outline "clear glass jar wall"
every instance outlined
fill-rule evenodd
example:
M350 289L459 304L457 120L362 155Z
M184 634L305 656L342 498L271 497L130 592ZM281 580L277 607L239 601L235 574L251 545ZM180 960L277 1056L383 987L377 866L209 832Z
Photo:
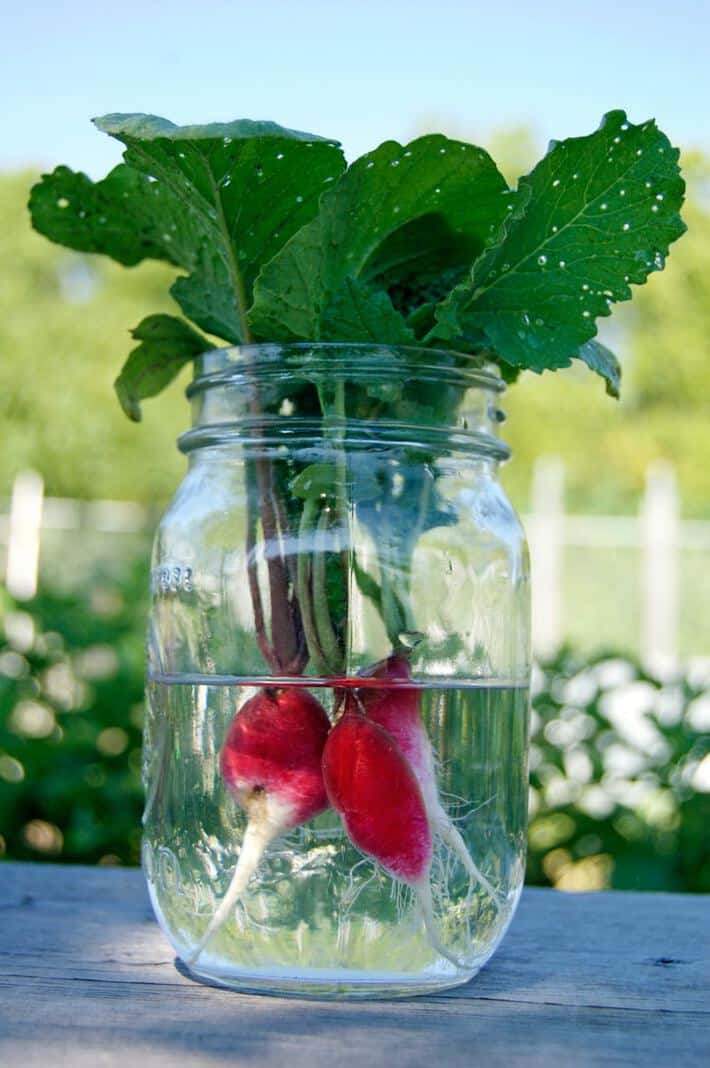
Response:
M511 921L523 880L526 825L529 655L529 576L524 532L497 479L508 450L496 437L502 384L495 369L452 353L358 345L259 346L215 350L201 358L192 387L193 427L180 441L190 468L156 534L152 574L153 603L148 644L148 701L144 756L144 865L156 913L176 951L197 976L238 988L337 996L416 993L466 982L488 959Z

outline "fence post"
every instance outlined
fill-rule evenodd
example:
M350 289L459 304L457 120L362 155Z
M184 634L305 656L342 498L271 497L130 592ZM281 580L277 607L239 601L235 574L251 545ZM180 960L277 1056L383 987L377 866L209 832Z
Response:
M35 471L29 470L18 474L14 480L11 499L5 585L9 593L15 600L30 600L35 594L37 589L44 488L42 476Z
M640 515L641 535L641 576L643 601L641 647L643 660L654 671L672 671L678 664L680 517L678 493L674 468L669 462L660 460L648 466L646 477L646 487Z
M543 656L553 654L560 644L562 630L562 570L564 527L564 493L565 471L563 460L557 456L541 456L535 462L532 479L530 540L532 575L532 625L534 650Z

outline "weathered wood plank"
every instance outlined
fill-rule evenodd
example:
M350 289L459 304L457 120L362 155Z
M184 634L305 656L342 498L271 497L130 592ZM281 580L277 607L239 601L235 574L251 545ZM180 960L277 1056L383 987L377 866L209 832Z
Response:
M15 1021L0 1043L0 1060L9 1068L35 1064L91 1068L95 1065L210 1066L217 1063L317 1067L428 1068L442 1062L455 1068L479 1065L582 1066L656 1066L672 1060L685 1068L707 1064L695 1015L524 1005L506 1002L417 999L407 1003L351 1004L308 1003L235 994L204 988L166 992L152 987L127 992L125 983L75 981L56 985L40 982L14 989L8 1003Z
M430 997L390 1003L329 1004L241 995L197 985L176 971L172 951L153 920L140 871L8 864L0 864L0 1064L9 1068L34 1065L119 1066L133 1061L148 1066L238 1063L308 1065L428 1066L444 1056L448 1066L483 1064L659 1065L671 1058L682 1067L706 1064L710 1042L710 899L697 896L638 894L563 895L544 890L527 890L506 942L482 973L467 987Z

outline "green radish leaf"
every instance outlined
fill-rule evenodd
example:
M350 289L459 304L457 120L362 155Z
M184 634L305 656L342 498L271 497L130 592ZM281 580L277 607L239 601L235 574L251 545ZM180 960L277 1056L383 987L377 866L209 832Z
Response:
M669 245L686 230L679 214L685 186L679 174L678 152L652 121L637 126L630 124L621 110L606 115L600 128L591 135L555 143L529 176L521 179L519 192L497 241L480 256L469 275L437 309L438 325L428 338L431 343L440 338L452 342L472 331L485 331L489 346L508 364L539 371L567 366L576 355L606 377L612 390L619 387L615 370L595 354L579 349L596 334L595 318L608 315L613 302L631 298L630 284L643 284L650 273L663 268Z
M290 488L293 495L304 500L319 499L334 494L337 487L337 472L335 466L317 463L308 466L295 477L290 484Z
M185 364L201 353L213 347L211 343L180 319L164 314L157 314L146 317L131 333L134 339L141 342L130 354L115 384L115 389L123 409L132 420L140 422L141 416L140 400L159 394L173 379Z
M303 500L313 500L335 495L338 488L338 473L335 465L316 463L308 466L293 479L290 484L291 494ZM381 495L382 488L370 466L357 463L354 459L348 470L348 480L351 484L351 496L354 501L370 500Z
M416 340L414 332L408 327L402 315L393 307L391 299L386 292L352 278L347 278L342 285L330 298L321 315L321 334L330 341L371 342L382 344L413 344Z
M348 279L378 284L382 290L413 274L425 263L428 271L445 261L447 251L469 264L501 226L510 192L490 157L478 148L438 135L428 135L404 146L390 140L356 161L322 197L317 216L299 231L263 269L256 282L250 321L255 334L277 340L332 340L329 332L338 326L328 308Z
M226 340L238 343L243 338L235 320L235 298L228 268L221 253L204 241L192 266L192 273L177 279L170 289L171 294L186 317L197 323L206 331Z
M245 320L254 278L259 270L315 213L321 192L343 171L345 164L341 149L333 142L281 128L272 123L254 123L246 120L202 127L180 127L151 115L111 115L95 120L97 127L126 144L125 163L144 178L170 203L172 222L177 226L181 240L171 259L191 273L173 286L173 294L185 313L203 328L235 343L251 339ZM179 236L166 229L161 240L177 245ZM121 209L125 227L130 228L133 222L125 204Z
M127 266L132 266L147 258L162 260L181 265L184 259L178 251L179 241L173 241L178 222L170 196L149 181L146 176L121 163L101 181L93 182L87 175L59 165L51 174L44 175L31 191L29 207L34 228L54 242L84 252L105 254Z

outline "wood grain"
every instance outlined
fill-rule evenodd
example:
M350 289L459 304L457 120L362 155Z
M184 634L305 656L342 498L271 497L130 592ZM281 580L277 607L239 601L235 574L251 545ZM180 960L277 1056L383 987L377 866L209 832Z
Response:
M472 983L449 992L402 1002L329 1003L236 994L199 985L178 972L171 948L154 922L140 871L6 863L0 864L0 1064L5 1068L64 1065L82 1068L231 1064L387 1068L487 1065L655 1066L673 1060L675 1068L710 1064L710 899L701 896L624 893L565 895L545 890L526 890L509 934L495 957Z

